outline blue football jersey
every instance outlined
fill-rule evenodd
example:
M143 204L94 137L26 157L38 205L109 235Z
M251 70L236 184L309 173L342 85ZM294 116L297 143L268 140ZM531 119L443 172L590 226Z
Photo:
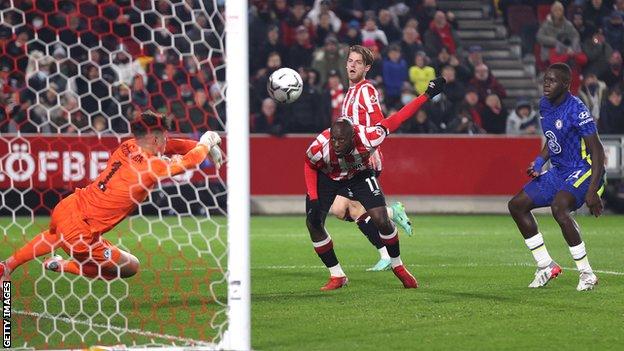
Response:
M553 106L547 98L543 97L540 100L540 107L542 129L547 141L551 163L556 167L563 169L588 167L591 163L590 155L587 153L583 137L596 133L597 129L591 114L583 102L577 97L567 92L567 96L559 106Z

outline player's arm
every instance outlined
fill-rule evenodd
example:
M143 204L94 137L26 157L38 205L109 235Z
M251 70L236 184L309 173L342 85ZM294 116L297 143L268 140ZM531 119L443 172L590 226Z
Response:
M429 82L429 86L424 94L411 101L402 108L396 113L380 122L379 125L383 126L387 131L389 133L396 131L401 125L403 123L413 116L422 106L425 103L431 98L435 96L441 92L446 82L444 78L439 77Z
M167 143L165 149L165 154L167 155L178 154L183 155L192 150L197 144L197 140L186 139L172 138L167 140Z
M194 147L182 156L168 161L154 157L149 160L149 168L157 178L173 176L185 172L186 170L194 168L204 160L213 149L218 149L218 145L221 140L217 133L208 131L204 134Z
M527 173L531 178L535 178L539 176L545 163L549 160L549 152L548 147L546 142L542 149L538 155L535 160L530 163L527 169Z
M592 163L591 166L591 178L589 187L585 199L588 207L593 215L597 217L602 213L603 205L598 192L605 169L604 165L605 161L604 149L602 143L599 138L597 133L582 137L591 156Z

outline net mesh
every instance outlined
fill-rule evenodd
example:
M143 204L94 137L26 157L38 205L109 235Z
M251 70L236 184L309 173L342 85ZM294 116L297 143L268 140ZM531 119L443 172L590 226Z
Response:
M106 167L110 154L127 138L131 122L147 109L173 116L175 133L195 139L206 130L223 131L225 123L223 43L223 8L217 0L155 1L70 1L0 0L0 190L0 258L5 259L48 227L51 212L61 199L94 180ZM68 348L122 344L127 346L188 345L212 345L219 341L227 325L225 311L226 292L225 183L221 175L210 162L204 162L198 169L160 180L132 214L103 237L113 245L136 256L141 264L137 275L127 279L93 279L67 273L52 272L43 268L44 255L18 268L11 277L13 284L13 347ZM79 241L68 248L70 255L81 246L93 244ZM69 255L57 248L56 253L67 259Z

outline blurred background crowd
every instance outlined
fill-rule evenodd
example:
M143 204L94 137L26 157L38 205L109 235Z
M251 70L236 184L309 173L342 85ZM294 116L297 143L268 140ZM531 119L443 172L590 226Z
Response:
M141 109L149 108L175 116L177 130L185 133L209 130L222 130L225 122L223 51L223 1L167 1L130 0L108 1L84 0L72 1L15 0L0 2L3 21L0 26L0 132L75 132L125 133L129 123ZM496 77L483 45L465 44L460 35L461 24L452 11L441 8L436 0L251 0L249 4L250 72L250 125L252 132L280 135L287 133L315 133L327 127L337 117L348 85L344 66L349 45L359 44L371 48L376 59L367 77L378 89L383 112L388 116L424 91L428 81L439 74L449 82L442 95L429 103L401 129L403 133L540 134L540 128L536 96L508 96L509 87ZM506 36L520 38L523 59L529 58L534 64L535 87L547 64L566 61L573 69L572 92L585 101L603 133L624 134L624 107L622 103L624 32L624 0L579 0L559 1L494 0L480 2L490 9L483 13L505 24ZM269 75L282 66L298 70L304 81L303 94L294 104L280 105L268 98L266 84Z

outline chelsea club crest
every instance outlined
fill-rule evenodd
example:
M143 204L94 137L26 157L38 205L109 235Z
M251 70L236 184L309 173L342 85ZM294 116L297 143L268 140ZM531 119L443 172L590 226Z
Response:
M562 128L563 124L562 120L561 119L557 119L555 122L555 125L556 129L560 130Z

